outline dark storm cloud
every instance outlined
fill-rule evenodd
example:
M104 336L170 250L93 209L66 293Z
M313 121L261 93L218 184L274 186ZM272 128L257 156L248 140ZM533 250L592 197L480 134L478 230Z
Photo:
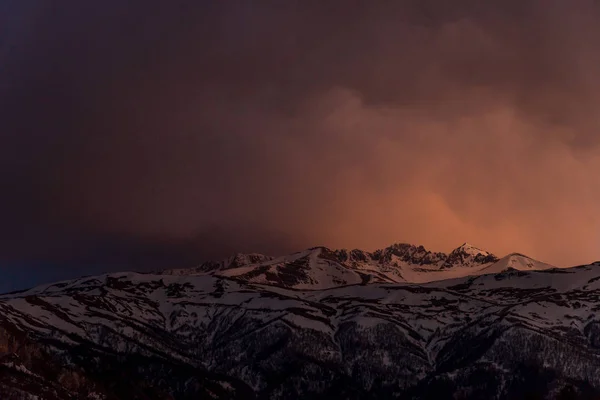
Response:
M277 252L318 244L336 247L379 247L395 241L418 242L443 251L468 239L499 253L518 250L557 264L584 262L598 256L600 225L596 200L600 194L598 137L600 7L597 1L422 1L227 1L160 1L50 2L0 2L2 38L0 52L0 182L3 188L0 206L3 258L14 261L129 262L138 265L157 259L187 264L204 257L219 257L235 250Z

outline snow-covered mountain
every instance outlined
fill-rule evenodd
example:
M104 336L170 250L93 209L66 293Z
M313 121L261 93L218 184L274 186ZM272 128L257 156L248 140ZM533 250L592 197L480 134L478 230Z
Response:
M170 271L168 274L115 273L43 285L26 291L0 295L0 399L598 399L600 395L600 263L562 270L541 265L518 253L493 261L491 254L473 253L470 247L461 246L457 256L430 253L417 246L396 245L376 253L332 251L320 247L279 259L259 255L238 256L205 270ZM449 271L472 268L474 275L422 283L374 283L375 279L384 279L382 265L410 266L414 274L447 274ZM306 281L293 284L298 274L286 275L286 269L308 268ZM343 286L316 290L316 285L338 284L333 277L343 276ZM226 275L241 268L249 268L245 273ZM359 276L360 280L350 285L346 282ZM363 279L364 274L379 278Z
M553 266L516 254L500 259L494 255L469 244L465 243L448 254L428 251L424 247L407 244L395 244L384 249L370 252L359 250L333 250L323 247L317 247L289 255L278 257L267 256L259 254L238 254L220 262L208 262L191 269L174 269L161 272L166 275L209 275L239 279L245 282L257 283L304 290L317 290L364 283L421 283L493 272L500 272L510 267L515 269L532 270L554 268Z

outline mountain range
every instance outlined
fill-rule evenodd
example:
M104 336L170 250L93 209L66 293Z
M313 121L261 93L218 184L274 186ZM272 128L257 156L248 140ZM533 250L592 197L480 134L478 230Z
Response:
M292 398L336 399L600 399L600 262L563 270L516 253L500 258L466 243L448 254L428 251L421 246L398 244L374 252L335 250L319 247L281 257L242 253L219 262L208 262L191 269L174 269L152 273L113 273L43 285L27 290L0 295L0 399L86 400L147 399L269 399Z
M554 266L537 261L520 254L511 254L501 259L466 242L448 254L428 251L424 247L407 244L395 244L383 249L370 252L359 250L331 250L325 247L316 247L289 255L276 257L259 254L239 254L219 262L206 262L193 269L173 269L159 272L168 275L208 275L236 279L250 283L273 285L287 288L312 290L325 289L346 285L374 283L421 283L487 273L500 272L509 267L520 270L537 270L555 268Z

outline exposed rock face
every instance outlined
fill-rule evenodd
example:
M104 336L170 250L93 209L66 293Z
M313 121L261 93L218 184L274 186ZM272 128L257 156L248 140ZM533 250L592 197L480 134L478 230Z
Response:
M600 391L600 270L599 264L568 269L527 270L529 259L516 254L491 264L501 272L422 284L395 283L359 284L321 290L286 289L304 272L309 280L315 277L314 267L335 269L338 263L352 260L364 262L365 256L377 262L388 254L402 261L407 254L413 261L436 256L419 248L399 246L382 251L378 259L364 253L314 250L297 255L293 261L275 264L281 274L268 286L214 275L160 275L125 273L84 278L0 296L0 399L167 399L230 398L413 399L528 399L598 398Z
M445 253L433 253L427 250L422 246L416 246L408 244L396 244L382 250L379 258L380 264L390 263L394 261L394 256L401 261L414 265L438 265L448 257Z
M467 243L466 243L454 250L447 256L445 261L442 266L442 268L452 268L458 266L463 266L476 267L481 265L494 263L498 261L499 258L488 252L477 248Z

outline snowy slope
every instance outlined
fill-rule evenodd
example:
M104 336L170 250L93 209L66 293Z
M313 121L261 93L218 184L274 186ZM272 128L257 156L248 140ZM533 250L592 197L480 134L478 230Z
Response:
M23 382L19 390L40 390L62 394L58 399L90 399L135 398L136 390L150 382L151 387L164 387L166 398L182 399L195 393L197 398L307 397L348 398L348 391L381 398L442 398L437 391L486 390L476 398L522 399L520 391L537 384L549 391L542 398L553 398L568 387L599 394L600 386L600 264L567 269L523 270L539 267L521 255L511 255L488 267L502 272L419 284L395 283L359 284L320 290L303 290L210 275L162 275L127 273L108 274L45 285L22 292L0 296L0 372L5 371L7 380L0 375L0 394ZM323 275L311 274L321 284L330 284L337 275L324 269L332 253L320 248L296 254L293 259L273 259L269 267L306 260L323 268ZM51 370L70 377L57 381ZM119 378L110 375L117 365L121 374ZM112 386L115 379L122 379L120 385ZM530 376L526 382L518 381L524 376Z
M557 267L533 259L521 254L514 253L504 257L497 262L479 270L479 272L483 274L498 273L508 269L512 269L524 271L553 269Z

